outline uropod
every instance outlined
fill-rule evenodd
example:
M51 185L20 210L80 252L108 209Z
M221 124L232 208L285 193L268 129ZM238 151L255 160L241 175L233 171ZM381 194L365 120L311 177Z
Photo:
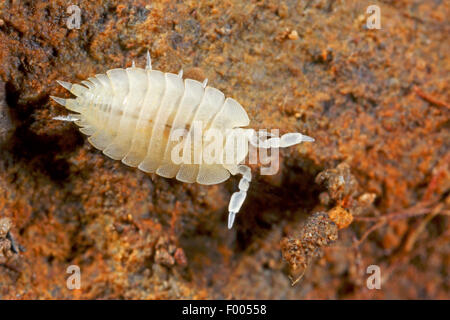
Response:
M232 175L241 174L238 190L232 194L229 204L228 228L232 227L236 216L245 200L251 179L251 168L244 164L249 151L248 144L258 148L284 148L306 141L312 142L314 139L300 133L287 133L280 137L270 135L258 135L254 129L242 128L249 125L250 121L244 108L234 99L225 97L221 91L207 85L207 79L202 83L192 79L182 79L182 71L176 74L152 70L150 55L148 51L146 69L135 67L134 61L131 68L112 69L103 74L98 74L78 84L58 81L59 84L71 92L77 98L67 99L51 96L52 99L74 113L53 118L58 120L73 121L79 126L82 133L89 136L88 141L107 156L148 173L154 173L167 178L175 178L181 182L209 185L221 183Z

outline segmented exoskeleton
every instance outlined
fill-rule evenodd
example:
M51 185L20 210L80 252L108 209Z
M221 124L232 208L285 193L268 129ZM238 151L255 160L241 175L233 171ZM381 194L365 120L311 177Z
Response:
M222 92L207 85L207 79L202 83L195 80L182 78L182 70L179 74L165 73L152 69L150 56L147 52L147 64L145 69L134 67L123 69L113 69L81 82L83 85L59 81L58 83L75 95L76 99L64 99L51 96L54 100L77 114L71 114L67 117L55 117L55 119L74 121L80 127L80 131L89 136L88 141L110 158L121 161L125 164L147 172L189 183L195 182L207 185L216 184L227 180L231 174L242 174L238 192L232 195L229 205L228 228L232 227L236 215L245 199L251 178L251 169L243 163L248 153L248 143L260 148L275 148L292 146L303 141L315 140L299 133L289 133L282 136L262 139L258 137L253 129L242 129L250 123L247 113L239 103L231 98L226 98ZM203 155L211 144L205 144L206 132L215 132L217 137L215 154L220 154L215 161L206 161ZM237 136L246 140L244 144L233 143ZM172 137L181 130L182 136L181 142ZM194 123L200 128L201 136L195 135ZM174 150L184 155L174 160ZM225 159L225 154L233 156ZM194 148L197 143L201 148Z

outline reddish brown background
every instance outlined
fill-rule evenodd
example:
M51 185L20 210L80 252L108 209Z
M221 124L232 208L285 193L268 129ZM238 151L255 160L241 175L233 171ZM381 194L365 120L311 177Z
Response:
M415 299L449 299L449 116L449 1L255 1L3 1L0 5L0 146L0 216L12 220L11 234L26 251L0 260L0 299L120 298L131 299L227 298L288 299L400 298ZM209 79L211 84L237 100L247 109L253 128L280 128L282 132L299 131L314 137L316 141L281 151L282 170L275 176L256 176L249 190L249 195L232 231L226 229L227 204L231 193L237 188L238 177L211 187L185 184L144 173L107 158L92 147L74 125L51 119L66 112L49 99L49 95L69 96L54 80L79 81L112 68L130 66L133 59L142 67L149 48L155 69L176 73L182 67L187 78ZM347 162L354 180L347 209L356 217L350 226L339 231L339 237L307 271L303 280L292 288L287 277L288 271L280 251L280 240L287 235L293 235L313 212L333 208L325 193L334 187L316 184L317 174ZM355 247L356 242L375 222L358 219L416 212L424 213L386 222ZM383 282L381 290L367 290L365 268L373 263L381 267ZM381 7L382 30L368 30L365 26L367 5L376 4ZM82 289L71 291L66 288L66 267L79 264L82 274ZM80 30L67 30L68 5L77 4L83 12ZM361 208L362 195L376 195L374 204Z

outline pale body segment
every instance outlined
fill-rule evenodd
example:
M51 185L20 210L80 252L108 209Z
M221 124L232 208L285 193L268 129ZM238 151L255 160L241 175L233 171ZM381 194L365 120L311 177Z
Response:
M250 124L247 113L239 103L231 98L226 98L222 92L206 85L207 79L202 83L195 80L182 78L182 70L178 75L152 70L150 56L147 52L147 65L145 69L134 67L123 69L113 69L82 81L82 85L57 81L65 88L75 95L76 99L51 98L74 113L64 117L54 117L58 120L74 121L80 128L81 132L89 136L88 141L107 156L148 173L155 173L166 178L175 178L181 182L209 185L220 183L238 173L242 175L238 191L232 195L229 205L228 228L232 227L236 214L243 204L251 179L251 169L243 164L248 152L248 143L260 148L286 147L314 139L299 133L289 133L282 136L263 139L259 138L253 129L242 129ZM218 148L214 151L217 161L205 161L208 147L205 136L209 132L220 133L214 142ZM242 146L231 141L237 136L244 137L246 143ZM179 142L172 137L179 131L184 132ZM175 162L174 157L175 150L181 157ZM196 135L198 128L202 134ZM225 156L231 154L231 158Z

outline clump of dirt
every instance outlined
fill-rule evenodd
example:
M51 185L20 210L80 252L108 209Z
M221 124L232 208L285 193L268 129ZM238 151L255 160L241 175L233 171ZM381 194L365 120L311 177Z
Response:
M11 281L17 281L17 279L20 275L23 270L23 262L19 256L20 251L25 251L23 247L22 247L15 241L11 230L13 226L11 219L7 218L0 218L0 268L3 268L5 271L5 276ZM5 289L1 283L0 285L0 291ZM9 281L5 283L6 286L9 282Z
M12 245L10 239L7 239L12 223L10 219L6 218L2 218L1 220L0 218L0 264L8 258L10 258L13 254Z
M0 217L12 221L10 235L25 248L0 265L0 299L124 298L129 299L209 299L213 298L272 299L424 298L448 300L449 240L450 141L448 76L449 72L449 1L377 1L381 14L381 29L368 29L366 8L374 1L310 1L272 0L250 1L94 1L80 0L81 28L68 28L67 4L49 1L0 1L0 85L0 134ZM246 202L230 232L226 226L227 206L231 194L237 189L238 177L216 186L192 185L145 174L112 160L93 148L73 124L51 119L67 112L49 99L49 95L67 97L67 93L54 80L76 82L117 67L144 66L147 49L151 52L153 69L176 73L183 68L186 76L204 81L239 101L248 112L252 129L280 129L280 133L301 132L316 139L314 143L306 143L280 151L280 169L275 176L258 176L256 167ZM291 288L279 244L282 238L295 239L315 211L328 214L316 221L323 236L332 235L339 228L339 240L327 245L311 240L322 254L316 257L299 243L298 265L314 260L299 285ZM375 264L379 266L384 280L381 290L371 291L365 285L366 267ZM66 288L67 267L79 265L83 281L79 291ZM2 237L7 255L11 254L12 240Z
M321 172L316 176L315 181L317 184L322 185L327 189L319 195L320 202L324 206L330 208L329 215L332 220L338 225L340 229L348 227L353 220L353 215L360 215L368 213L374 210L373 204L376 198L376 193L365 192L358 182L356 177L351 173L351 169L348 163L343 162L334 168L327 169Z
M326 212L317 212L308 218L298 234L295 238L283 238L281 241L281 248L284 259L288 262L293 279L291 278L293 287L302 278L308 266L312 263L313 259L319 257L323 254L322 247L326 246L338 239L338 227L330 218Z
M328 194L332 200L337 201L342 201L346 197L350 197L357 192L358 183L355 177L351 174L350 170L350 166L346 163L341 163L335 168L326 170L317 175L316 180L315 178L316 183L325 185L327 189Z

